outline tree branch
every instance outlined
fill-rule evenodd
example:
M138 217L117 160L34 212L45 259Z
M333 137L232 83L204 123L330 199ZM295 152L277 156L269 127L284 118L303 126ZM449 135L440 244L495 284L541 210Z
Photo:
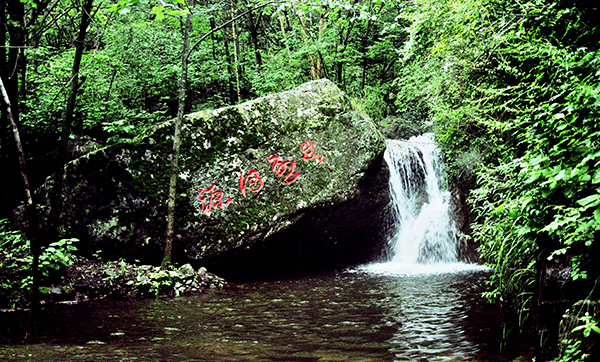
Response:
M253 11L267 6L273 4L278 3L282 3L282 1L271 1L266 3L255 6L240 14L236 16L224 23L213 29L205 34L198 40L196 42L189 50L185 56L186 60L187 60L192 52L199 44L216 31L220 30L228 25L244 16Z

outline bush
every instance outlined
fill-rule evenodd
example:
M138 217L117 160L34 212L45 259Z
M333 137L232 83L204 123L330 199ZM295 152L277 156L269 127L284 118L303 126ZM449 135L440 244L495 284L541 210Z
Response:
M0 308L12 308L26 304L32 288L33 277L31 268L33 259L30 248L30 243L20 231L12 230L7 219L0 219ZM43 277L42 282L49 281L56 277L63 268L70 265L75 261L74 253L77 249L73 244L79 239L63 239L52 243L43 249L39 259L39 265L40 273Z

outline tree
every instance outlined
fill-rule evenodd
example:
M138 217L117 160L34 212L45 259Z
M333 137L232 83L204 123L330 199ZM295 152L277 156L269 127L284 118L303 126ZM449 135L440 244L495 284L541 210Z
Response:
M183 24L183 45L181 59L181 71L178 94L178 108L173 139L173 147L171 153L171 158L170 177L168 197L167 228L162 266L164 267L171 263L172 255L172 248L174 232L176 191L178 172L178 164L181 140L181 131L185 110L185 103L187 84L188 61L190 42L190 35L192 20L192 10L194 5L193 0L188 0L186 5L185 23Z
M30 245L32 257L32 264L31 266L33 279L32 286L32 311L36 311L38 306L39 296L39 283L40 279L39 264L39 259L41 252L39 225L38 215L36 205L33 199L27 171L25 155L21 141L18 127L14 115L12 111L11 102L1 77L0 78L0 91L5 108L12 130L18 155L18 160L21 177L23 182L25 198L25 207L27 218L29 222L29 231L28 236L30 240Z
M82 57L84 49L84 43L89 23L90 23L93 0L82 0L81 9L81 13L78 36L75 45L75 54L72 67L70 82L70 89L62 125L58 151L58 168L54 177L54 182L55 186L51 196L51 213L49 223L50 230L49 231L51 235L57 233L58 220L62 211L63 197L63 166L67 161L67 155L68 143L73 130L73 116L78 92L80 87L79 78ZM56 234L54 238L59 236Z
M185 22L182 26L183 30L183 46L181 58L181 73L179 86L178 109L173 139L173 146L171 154L170 180L168 197L167 228L162 266L163 267L171 263L172 255L172 248L174 232L177 178L178 174L178 164L181 140L181 129L184 117L185 109L185 99L186 95L188 64L190 53L204 40L210 36L213 32L233 23L238 19L256 9L266 6L271 3L261 4L241 14L234 17L220 26L206 33L190 48L190 36L193 8L194 5L193 0L189 0L185 4L186 8L185 15Z

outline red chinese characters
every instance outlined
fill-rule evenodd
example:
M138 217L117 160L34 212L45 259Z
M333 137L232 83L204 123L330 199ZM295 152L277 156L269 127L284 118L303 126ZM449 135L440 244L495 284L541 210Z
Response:
M267 159L268 161L273 163L272 170L276 173L278 177L282 177L286 172L289 165L289 171L285 177L284 176L284 181L288 184L293 183L299 177L299 173L297 172L294 173L295 169L295 162L290 160L286 161L281 161L279 155L274 155Z
M316 145L314 142L310 142L307 140L301 144L301 150L303 154L303 160L307 161L314 158L319 162L317 163L322 163L323 161L323 156L319 157L317 155L314 149Z
M225 194L220 190L216 190L216 185L214 184L206 189L199 189L199 195L198 199L202 204L202 212L209 217L214 209L226 209L234 200L228 197L226 201L223 200ZM280 155L275 154L266 160L272 164L272 171L276 173L278 177L281 177L288 185L294 183L300 176L296 169L296 163L292 160L282 160ZM252 169L246 173L242 170L239 176L239 185L241 194L245 199L248 196L247 191L258 193L263 189L264 183L259 174L258 169ZM323 161L323 155L319 156L315 150L316 143L305 140L301 145L302 158L306 161L315 159L319 165Z
M234 201L231 198L227 198L227 202L224 204L223 197L223 191L215 191L216 185L214 184L207 189L199 189L199 195L198 199L202 202L202 210L206 215L210 216L213 209L224 209ZM203 196L204 193L209 195Z
M256 169L252 169L248 173L244 179L244 172L241 172L239 182L240 186L240 190L244 198L246 197L246 187L249 186L251 191L255 193L260 191L263 187L263 180L259 177L259 173ZM253 185L257 185L256 187L252 188Z

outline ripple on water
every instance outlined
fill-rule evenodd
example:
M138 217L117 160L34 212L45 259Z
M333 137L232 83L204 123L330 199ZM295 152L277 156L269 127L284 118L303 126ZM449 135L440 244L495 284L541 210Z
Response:
M480 323L495 323L490 319L473 317L473 301L480 301L479 294L485 273L476 268L453 273L396 273L373 271L366 267L349 272L294 280L248 283L224 290L212 290L205 295L166 299L98 303L45 310L39 325L39 344L0 347L0 360L91 360L114 361L132 360L155 361L167 360L194 361L478 361L477 356L495 354L490 346L497 343L480 339L481 330L492 328Z

